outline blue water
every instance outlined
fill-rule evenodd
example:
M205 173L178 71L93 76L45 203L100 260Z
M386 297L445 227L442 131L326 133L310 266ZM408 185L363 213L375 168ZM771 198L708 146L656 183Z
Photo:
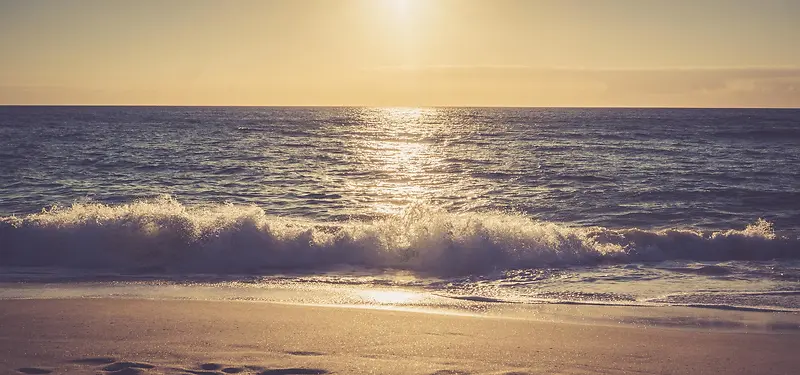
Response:
M447 296L530 302L560 302L714 305L800 310L800 110L732 109L267 108L155 107L0 107L0 281L25 283L111 280L244 280L257 283L275 282L394 285L430 290Z

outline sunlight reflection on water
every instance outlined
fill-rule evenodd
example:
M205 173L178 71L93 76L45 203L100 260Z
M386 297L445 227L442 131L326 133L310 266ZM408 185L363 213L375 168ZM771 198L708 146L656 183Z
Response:
M368 195L380 198L371 202L373 212L384 214L397 214L410 204L427 201L435 192L430 182L436 180L436 176L428 172L430 166L441 163L440 159L432 149L430 143L425 141L426 135L439 127L431 127L429 123L436 114L437 109L407 108L378 108L376 109L365 109L363 115L374 132L374 137L363 139L353 145L353 152L359 154L365 162L383 173L384 178L372 181L364 187Z

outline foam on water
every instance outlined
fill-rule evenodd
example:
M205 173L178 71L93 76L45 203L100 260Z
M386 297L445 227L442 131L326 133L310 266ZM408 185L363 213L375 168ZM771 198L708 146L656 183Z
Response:
M324 222L270 215L256 205L225 205L187 206L166 195L157 199L118 205L76 203L69 207L55 207L36 214L0 218L0 265L19 267L51 267L155 273L226 273L265 274L286 271L324 270L343 265L380 269L397 269L438 276L485 274L501 270L673 260L759 260L800 258L799 240L775 236L770 223L761 220L743 229L711 232L688 229L647 230L572 226L535 220L525 215L499 212L452 213L427 205L412 205L402 213L368 221Z

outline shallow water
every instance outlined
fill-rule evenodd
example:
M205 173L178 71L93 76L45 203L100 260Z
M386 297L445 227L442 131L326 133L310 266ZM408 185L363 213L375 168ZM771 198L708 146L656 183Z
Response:
M789 310L800 309L800 167L800 110L615 109L481 109L73 107L0 107L0 281L32 284L113 281L226 282L311 284L315 283L410 287L452 298L514 302L607 303L643 305L682 305Z

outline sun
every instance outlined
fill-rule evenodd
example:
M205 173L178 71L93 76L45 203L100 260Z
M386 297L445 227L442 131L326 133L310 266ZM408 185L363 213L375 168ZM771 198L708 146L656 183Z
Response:
M375 11L387 19L393 19L395 25L408 28L413 26L409 23L414 23L424 14L430 11L432 4L432 0L373 0L370 3Z
M412 10L415 0L384 0L389 8L390 11L397 15L407 15Z

